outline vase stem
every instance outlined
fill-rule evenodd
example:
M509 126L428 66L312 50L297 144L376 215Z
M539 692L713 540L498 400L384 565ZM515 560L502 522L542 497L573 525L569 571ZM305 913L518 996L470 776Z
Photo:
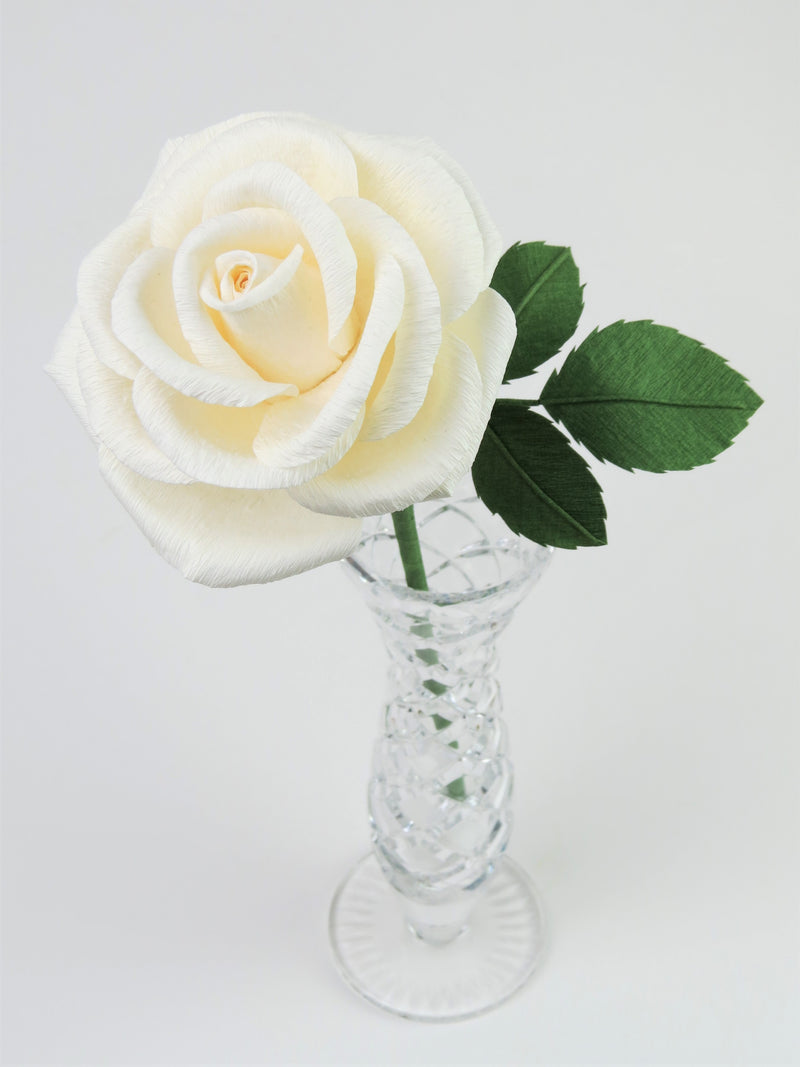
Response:
M429 502L418 507L419 527L412 507L379 520L347 565L380 626L390 658L389 685L381 732L375 746L368 801L374 851L355 867L333 899L330 930L335 956L344 977L361 995L388 1010L417 1020L466 1018L498 1004L526 982L539 958L542 944L541 913L533 890L523 872L504 855L511 828L510 800L512 776L498 680L495 641L551 557L549 550L525 544L470 495L448 501ZM430 569L426 576L421 545Z
M413 934L427 945L448 945L468 929L470 915L478 899L462 894L461 898L453 902L428 904L403 898L402 905L410 928Z

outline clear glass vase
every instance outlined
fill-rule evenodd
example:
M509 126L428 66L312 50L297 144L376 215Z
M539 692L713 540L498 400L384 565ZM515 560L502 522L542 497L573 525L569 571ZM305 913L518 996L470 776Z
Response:
M330 936L337 965L346 981L368 1000L401 1016L423 1020L451 1020L476 1015L499 1004L521 987L533 972L543 948L542 914L532 885L521 869L504 855L511 828L512 773L497 675L496 640L551 559L552 551L517 537L473 495L417 506L417 521L430 592L407 588L390 515L371 522L359 549L345 564L379 623L390 658L389 693L375 750L368 796L373 849L352 871L335 894L330 913Z

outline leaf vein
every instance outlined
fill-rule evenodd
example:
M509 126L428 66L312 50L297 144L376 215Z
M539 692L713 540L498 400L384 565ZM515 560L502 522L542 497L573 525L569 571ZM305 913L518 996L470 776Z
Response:
M515 318L518 320L524 309L544 284L558 269L570 254L570 248L564 248L562 251L540 275L519 303L514 309Z
M494 439L501 452L518 472L534 493L572 526L589 539L591 543L598 545L602 543L587 529L548 495L540 485L527 473L490 423L487 428L488 432Z
M691 408L711 410L750 411L749 406L745 404L721 404L698 402L687 400L665 400L619 396L597 397L564 397L543 393L541 398L547 407L552 406L572 404L576 405L607 404L637 404L683 408Z

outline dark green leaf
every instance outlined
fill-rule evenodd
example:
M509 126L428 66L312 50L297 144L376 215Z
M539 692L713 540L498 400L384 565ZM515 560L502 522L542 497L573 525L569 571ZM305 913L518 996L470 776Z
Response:
M577 267L568 248L550 246L541 242L514 245L502 256L493 275L491 286L505 298L514 311L517 322L517 338L505 372L504 381L531 375L536 367L558 352L575 331L583 307L582 288Z
M592 334L568 356L560 371L551 374L540 397L549 413L596 456L629 470L635 468L649 471L686 470L709 462L730 444L762 402L742 377L717 355L673 329L645 321L616 323Z
M478 494L490 510L500 515L512 530L541 544L564 548L606 544L605 511L600 488L582 457L571 448L566 437L544 416L504 400L495 403L491 418L472 469L473 480Z

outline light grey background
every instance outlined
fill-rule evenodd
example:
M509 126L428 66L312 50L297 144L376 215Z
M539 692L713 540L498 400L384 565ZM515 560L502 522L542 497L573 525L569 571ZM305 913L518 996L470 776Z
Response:
M798 1062L798 761L796 652L798 183L797 116L798 5L788 2L281 2L13 2L5 4L5 448L4 1033L6 1064L757 1064ZM552 933L549 959L529 989L498 1012L470 1023L436 1027L401 1022L364 1005L340 983L328 954L325 913L336 883L366 847L365 784L383 685L382 648L363 607L336 566L266 587L214 592L185 582L155 555L98 476L92 447L42 367L71 308L79 259L122 218L143 187L163 141L247 109L302 110L356 129L432 135L467 168L505 237L571 244L587 285L584 327L649 316L701 339L748 376L766 402L738 444L710 467L666 478L599 468L610 516L608 549L561 553L504 638L502 672L517 774L514 856L534 874L547 903Z

